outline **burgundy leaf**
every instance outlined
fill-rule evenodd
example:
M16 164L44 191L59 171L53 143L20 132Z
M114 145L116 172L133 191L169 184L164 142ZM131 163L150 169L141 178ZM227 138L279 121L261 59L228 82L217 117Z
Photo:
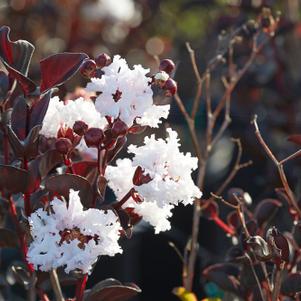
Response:
M72 173L79 175L86 178L91 184L95 182L97 175L97 162L93 161L82 161L78 162L74 162L72 165L72 171L70 167L68 167L66 172L71 174Z
M89 182L83 177L77 175L69 174L64 174L60 175L57 175L47 178L45 182L45 188L49 191L55 194L63 195L68 200L70 189L72 189L79 192L79 194L81 201L86 208L91 207L93 199L93 191L91 186Z
M3 62L3 63L8 71L10 76L16 80L17 80L20 85L25 96L32 94L37 90L37 87L35 83L29 78L17 70L12 67L4 61Z
M40 62L41 76L41 83L40 87L41 93L43 93L48 90L54 87L62 84L70 78L77 72L81 65L84 60L88 58L87 54L81 53L60 53L58 54L52 55L46 58Z
M24 97L20 96L17 99L15 104L13 108L11 119L11 126L13 130L17 136L20 140L24 140L27 134L26 132L27 126L28 106Z
M43 179L48 175L50 171L58 165L63 163L64 162L63 157L58 151L54 150L50 150L45 153L39 156L34 160L30 162L29 167L30 173L33 177L41 179Z
M53 91L48 91L47 93L42 96L39 100L32 105L31 110L29 122L29 129L31 129L35 126L38 125L42 125L43 121L47 111L52 92Z
M131 283L123 285L118 281L114 279L107 279L102 281L93 287L86 296L85 301L125 301L133 297L142 291L140 289L137 285Z
M5 228L1 228L0 231L0 248L17 248L19 245L19 241L17 236L16 233L11 230Z
M275 215L280 207L282 207L282 203L279 200L275 199L264 199L256 206L254 215L256 219L259 226L260 227L265 223L272 219Z
M299 272L295 273L292 273L290 274L283 280L281 288L281 292L283 295L290 296L294 296L296 293L301 292L301 273Z
M29 183L29 176L27 171L16 167L4 165L0 165L0 190L2 190L12 194L23 192L23 193L27 192L27 190Z
M10 28L6 26L2 26L0 29L0 55L1 59L13 68L18 71L22 74L26 76L28 72L28 70L32 55L34 51L35 47L29 42L24 40L20 40L12 42L9 37Z
M296 144L299 146L301 146L301 135L299 134L293 134L295 135L290 135L287 140Z
M127 141L126 135L118 139L116 144L114 148L108 151L107 159L107 163L110 163L122 149L126 143Z

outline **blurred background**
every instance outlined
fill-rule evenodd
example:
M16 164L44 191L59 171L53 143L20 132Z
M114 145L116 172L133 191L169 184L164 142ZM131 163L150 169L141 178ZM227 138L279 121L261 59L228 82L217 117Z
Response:
M102 52L106 52L111 55L119 54L127 59L129 65L140 64L150 68L152 73L158 69L154 56L173 59L177 66L175 78L178 83L179 93L185 101L186 108L190 109L195 90L195 82L185 42L189 41L195 50L200 70L204 70L209 60L216 55L218 37L222 30L230 31L251 18L255 18L264 5L273 9L282 13L279 29L275 37L257 57L254 63L240 82L233 96L231 112L233 122L217 146L209 165L207 174L205 196L216 189L228 173L236 153L230 137L241 138L244 151L243 161L253 160L254 164L249 168L241 170L231 185L248 191L253 200L252 207L263 198L275 197L274 189L280 183L275 169L258 144L249 122L254 113L258 114L263 136L279 158L283 158L296 150L296 146L286 140L290 134L300 133L301 117L301 27L300 18L301 8L299 0L135 0L55 0L51 1L25 0L0 0L0 24L11 26L11 39L25 39L34 44L36 48L29 74L32 79L39 81L39 61L48 55L64 51L73 52L84 52L93 57ZM88 288L98 281L112 276L123 282L136 282L142 289L142 293L134 300L153 301L170 301L178 299L171 293L173 288L181 285L182 266L180 259L167 242L171 241L182 251L191 233L192 207L179 206L174 212L171 231L157 235L145 224L138 225L131 240L123 241L124 253L113 258L102 258L97 265L94 273L89 279ZM200 247L195 280L195 289L200 297L204 297L206 287L200 276L200 271L208 265L222 260L231 241L212 223L202 218L199 239ZM185 122L173 101L171 113L168 123L179 132L184 151L193 152ZM299 197L301 192L300 173L300 161L296 160L287 164L287 173L289 180ZM76 86L85 86L85 80L79 76L75 77L60 89L61 97L73 91ZM205 125L205 106L202 104L197 117L197 126L200 139ZM217 76L212 83L212 91L213 103L218 100L222 93L220 80ZM243 44L235 51L235 60L244 62L248 54L248 45ZM289 226L283 221L280 231ZM10 254L5 256L7 260L16 255ZM4 259L2 268L6 268ZM280 225L283 217L279 217ZM222 216L226 216L226 209Z

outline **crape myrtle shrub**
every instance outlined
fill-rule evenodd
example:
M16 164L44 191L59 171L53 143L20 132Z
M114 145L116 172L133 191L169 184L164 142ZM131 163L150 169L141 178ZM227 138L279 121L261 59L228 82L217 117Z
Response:
M199 254L198 239L200 215L214 222L230 239L233 246L224 258L226 262L203 267L201 281L208 281L207 296L230 298L238 297L244 300L294 300L300 289L300 276L298 272L298 239L300 208L285 174L284 165L299 156L299 151L281 160L276 158L262 137L255 116L252 122L256 138L279 172L281 186L276 191L278 199L265 199L251 211L249 194L238 188L230 189L223 199L221 195L239 170L250 165L251 161L241 162L242 145L239 139L231 139L238 149L233 169L215 192L206 191L206 195L202 197L207 164L212 151L219 143L230 122L230 101L237 84L278 28L279 20L265 7L256 19L248 21L231 32L221 34L216 54L201 74L198 70L193 49L187 45L197 83L196 94L191 111L187 111L172 76L175 68L173 61L167 59L159 61L157 73L153 74L139 65L130 68L120 56L109 57L104 52L92 59L82 53L64 53L53 55L40 62L41 78L39 86L27 76L29 64L34 47L26 41L9 41L9 27L1 27L1 57L4 70L1 74L2 110L1 120L3 153L0 186L2 192L3 224L1 231L1 247L19 247L24 263L12 263L7 269L3 283L5 298L16 298L8 285L19 283L26 289L29 301L37 298L63 300L65 292L60 288L67 282L75 287L74 300L127 300L141 291L135 284L124 284L114 279L108 279L100 282L90 290L85 290L87 280L98 258L107 255L112 256L123 251L118 241L131 238L133 227L142 219L153 226L156 234L170 229L171 210L181 202L185 205L194 203L192 235L181 253L173 242L171 246L183 262L182 285L173 291L181 300L196 300L193 287L195 263ZM168 116L170 105L154 105L152 87L166 97L173 96L187 123L193 144L195 157L181 152L176 132L167 127L165 139L159 139L153 135L145 138L142 146L125 146L128 135L142 135L145 127L155 128ZM66 99L55 96L55 88L69 80L77 71L89 80L85 89L76 91ZM201 100L206 104L206 122L205 134L200 140L194 127ZM281 232L275 227L271 227L271 219L280 207L291 221L285 225L291 232ZM224 88L224 94L218 103L212 103L210 78L218 75ZM107 185L114 191L117 200L111 205L105 204ZM246 60L238 62L235 53L242 45L246 45ZM220 206L226 206L231 210L224 222L219 214ZM128 158L115 158L123 147L127 148ZM300 136L294 135L289 138L299 146ZM190 173L195 170L198 174L194 183ZM216 122L223 115L221 126Z

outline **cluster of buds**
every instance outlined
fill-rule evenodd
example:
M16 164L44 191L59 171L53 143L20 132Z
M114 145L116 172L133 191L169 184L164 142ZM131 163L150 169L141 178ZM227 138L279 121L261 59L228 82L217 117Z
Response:
M172 73L175 69L175 65L173 61L169 59L164 59L160 61L159 70L153 77L153 83L164 90L165 92L165 96L169 97L174 95L177 91L177 83L170 77Z
M103 130L99 128L92 127L88 129L84 132L84 139L88 147L100 148L104 149L109 150L113 149L116 145L117 141L120 137L124 137L128 132L128 128L126 124L122 121L119 118L112 123L109 123L107 127Z
M96 77L97 75L97 71L102 69L102 68L107 66L111 64L112 60L110 56L109 55L105 53L101 53L94 59L96 60L90 59L88 59L83 62L80 69L80 72L83 77L89 78Z

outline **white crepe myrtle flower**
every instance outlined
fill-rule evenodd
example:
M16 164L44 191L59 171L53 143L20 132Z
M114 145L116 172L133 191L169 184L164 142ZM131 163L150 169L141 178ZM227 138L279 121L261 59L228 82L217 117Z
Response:
M64 267L66 273L76 269L80 270L84 273L90 273L92 266L100 255L106 255L113 256L118 253L122 253L122 250L118 243L121 227L117 217L112 210L104 211L92 208L84 211L78 193L71 189L69 197L69 205L56 198L50 203L51 209L47 212L41 208L32 213L29 218L29 222L33 239L29 247L28 254L28 261L37 269L44 271L48 271L53 268Z
M133 159L118 159L115 166L109 166L106 171L106 176L109 185L116 195L119 200L133 187L144 201L138 204L132 199L125 203L123 207L131 207L148 222L155 227L155 233L171 229L168 219L171 215L172 208L180 203L186 204L192 204L195 198L200 198L202 194L198 187L194 183L191 177L191 172L197 168L197 158L191 157L190 153L184 155L179 149L177 133L171 129L167 129L169 136L166 140L160 139L156 140L154 135L145 138L143 146L138 147L133 145L129 146L129 152L134 154ZM149 176L149 181L140 185L134 185L132 180L135 172L138 166L142 168L143 174Z
M48 109L44 119L42 128L40 132L43 135L48 138L57 137L57 132L61 127L66 128L72 128L76 121L84 121L90 127L95 127L104 128L107 123L106 119L96 110L93 102L89 100L86 100L81 97L75 100L71 100L65 103L62 101L60 101L58 97L53 97L50 101Z
M128 67L127 62L118 55L113 57L113 62L108 66L101 69L105 73L99 78L92 78L90 83L87 84L87 91L99 93L96 99L95 106L102 116L109 116L115 119L119 118L130 127L135 122L142 125L148 125L152 127L158 127L158 124L161 123L161 118L167 118L169 113L170 105L155 106L153 102L153 92L150 85L150 78L145 75L149 72L149 69L145 69L140 65L135 65L132 70Z

